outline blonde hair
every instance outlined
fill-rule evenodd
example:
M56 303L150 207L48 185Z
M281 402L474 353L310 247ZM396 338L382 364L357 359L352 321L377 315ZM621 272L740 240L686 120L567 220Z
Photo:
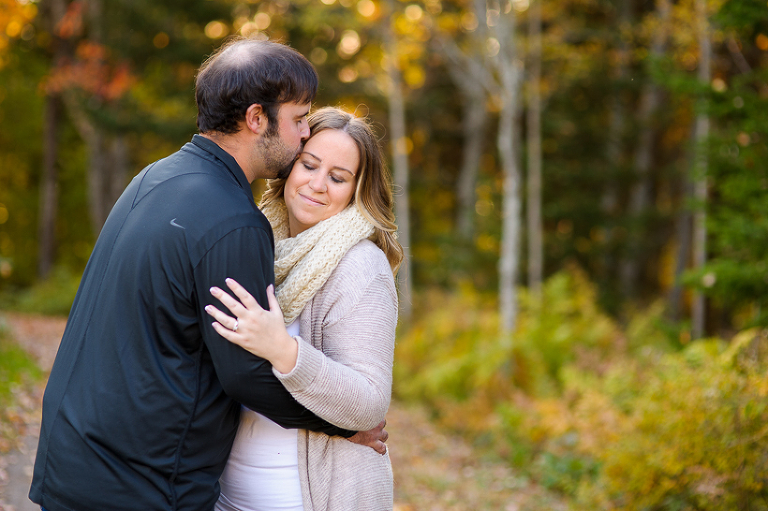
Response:
M396 273L404 257L404 252L396 237L397 227L392 209L393 201L389 171L386 165L380 145L368 122L363 118L357 117L338 108L324 107L309 115L310 138L321 131L328 130L339 130L350 136L358 148L360 166L356 175L356 189L352 200L363 216L373 225L375 230L372 240L385 254L394 274ZM273 179L267 181L267 187L259 204L265 206L278 199L283 198L286 179Z

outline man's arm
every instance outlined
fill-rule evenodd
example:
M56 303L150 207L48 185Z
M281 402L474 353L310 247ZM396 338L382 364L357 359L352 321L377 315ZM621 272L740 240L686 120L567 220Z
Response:
M210 353L218 377L224 390L230 397L286 428L299 428L348 438L355 433L332 425L321 419L298 403L275 377L269 363L222 338L211 326L213 319L203 310L206 305L211 304L226 310L209 292L212 285L226 289L225 279L231 277L243 285L262 306L268 305L266 287L273 282L273 249L268 233L259 227L243 227L232 231L216 243L206 254L194 270L198 311L203 339Z

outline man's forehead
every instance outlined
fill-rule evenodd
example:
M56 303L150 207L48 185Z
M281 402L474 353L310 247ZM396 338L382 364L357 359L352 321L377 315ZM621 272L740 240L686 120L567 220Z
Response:
M295 117L300 117L308 114L310 109L311 103L303 103L289 102L281 104L279 112L284 116Z

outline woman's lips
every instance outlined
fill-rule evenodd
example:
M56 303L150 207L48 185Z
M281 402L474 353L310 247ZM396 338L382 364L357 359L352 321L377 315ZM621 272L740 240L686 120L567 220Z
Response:
M307 202L313 205L315 205L324 206L325 204L319 201L300 193L299 192L299 196Z

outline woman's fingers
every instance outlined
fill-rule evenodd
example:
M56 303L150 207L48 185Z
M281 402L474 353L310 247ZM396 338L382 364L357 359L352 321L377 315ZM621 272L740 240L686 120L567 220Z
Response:
M212 287L210 291L229 311L235 318L212 305L205 306L206 312L215 320L212 324L217 333L229 341L242 347L255 355L269 360L275 368L285 373L290 372L296 363L296 341L288 335L283 320L283 316L272 284L267 289L268 310L263 308L246 289L232 279L226 279L227 286L237 298L217 287Z
M228 308L231 313L238 317L245 311L245 307L239 301L235 299L227 293L219 288L214 286L210 290L211 294L216 298L224 305Z
M236 319L222 312L212 305L205 306L205 311L219 323L216 324L220 324L231 331L234 327Z
M267 295L270 312L280 315L281 321L283 317L281 308L275 294L274 287L271 283L267 289Z
M224 326L218 322L214 322L212 325L214 329L218 333L228 341L233 342L237 344L236 339L237 334L230 329Z
M238 282L231 278L227 278L226 281L227 286L232 290L246 308L253 310L257 306L261 308L260 306L253 296L242 286Z

